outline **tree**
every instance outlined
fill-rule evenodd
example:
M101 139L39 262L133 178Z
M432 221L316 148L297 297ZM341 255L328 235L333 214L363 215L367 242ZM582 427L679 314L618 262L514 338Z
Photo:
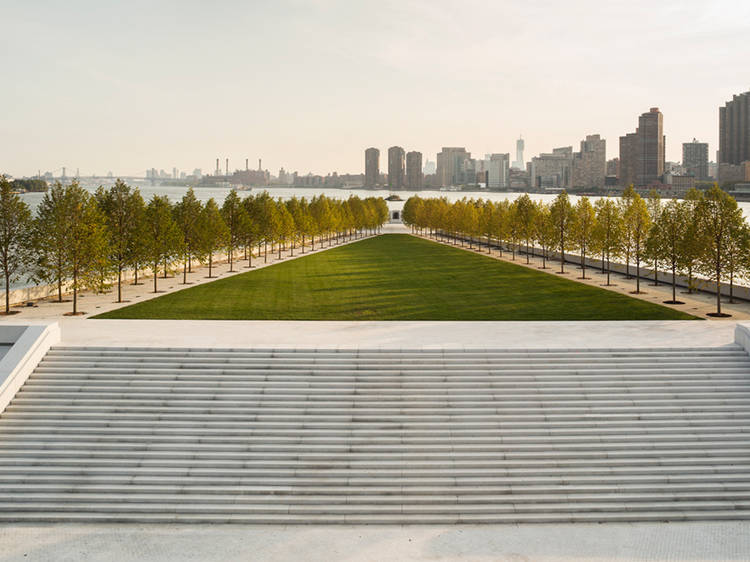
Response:
M234 250L240 246L246 238L246 234L249 224L249 220L247 215L236 190L232 189L225 199L224 203L221 210L222 216L229 232L229 236L226 240L227 248L227 255L230 267L229 271L233 272L233 258Z
M169 265L181 251L181 246L184 242L179 228L173 218L171 206L167 197L154 195L146 207L144 222L144 232L145 254L154 276L154 293L158 292L157 287L158 272L160 265L164 264L164 272L166 276Z
M730 226L726 254L726 266L725 268L729 283L729 303L735 303L733 294L735 277L744 276L750 268L750 229L744 219L735 222Z
M705 239L701 230L701 203L704 194L692 187L687 193L684 200L685 207L684 211L685 227L685 233L680 242L679 257L680 262L679 269L687 275L688 287L688 294L692 294L694 287L694 273L700 266L700 260L705 248Z
M79 291L88 287L98 291L101 287L102 279L98 274L107 260L109 252L108 239L105 224L105 219L93 196L74 181L71 185L65 188L65 204L68 226L66 239L65 260L65 267L71 278L71 287L73 291L73 315L78 314L77 302Z
M730 315L721 313L721 283L723 274L727 264L727 255L729 251L730 242L729 238L739 227L742 222L742 215L735 199L719 188L716 183L705 194L698 206L702 233L705 241L704 253L701 257L701 264L703 272L716 284L716 311L713 316L725 317Z
M548 255L550 248L554 247L557 242L558 232L552 220L551 214L549 206L540 201L536 203L537 209L534 215L534 225L535 239L540 245L542 252L542 269L547 269L547 265Z
M633 197L624 214L624 221L632 247L633 255L636 261L636 294L640 294L640 263L643 257L645 249L645 244L651 225L651 221L647 205L641 196L636 193Z
M625 189L619 202L620 212L623 218L623 224L621 244L626 263L626 278L631 279L629 268L631 255L633 251L633 238L631 229L631 225L626 218L633 203L636 193L632 184Z
M525 241L526 245L526 263L529 264L530 247L534 232L534 215L536 208L528 194L522 194L515 202L515 219L517 222L518 233L519 239Z
M602 254L603 261L606 258L607 268L607 286L611 286L611 258L618 255L621 248L623 226L620 208L614 201L608 198L598 199L595 205L596 209L596 221L594 235L596 246Z
M2 268L5 286L5 315L10 314L10 284L28 264L32 255L30 240L32 225L31 213L27 204L13 190L11 185L4 176L0 176L0 268Z
M188 191L174 207L174 218L182 234L183 241L182 248L183 274L183 284L187 284L187 273L192 271L192 259L197 257L199 241L199 221L202 210L202 205L195 196L193 189L191 187Z
M282 242L285 247L287 241L294 236L294 232L295 224L292 216L283 200L279 200L277 206L277 210L279 218L279 226L278 237L279 241L278 256L279 261L282 257Z
M569 245L569 232L573 216L572 207L567 193L564 189L555 199L550 207L551 220L555 227L557 234L557 242L560 253L560 273L564 273L565 251Z
M581 197L573 209L573 216L571 232L571 237L579 249L581 260L582 275L581 279L587 279L586 274L586 257L593 240L596 221L596 216L594 208L587 197Z
M62 287L69 274L66 259L66 250L69 234L66 189L60 182L56 182L45 194L37 209L32 228L32 246L36 249L31 277L36 283L55 283L57 286L58 302L62 302Z
M656 223L661 213L661 197L657 190L652 189L648 195L647 204L650 220L652 226ZM646 248L647 252L646 253L653 261L654 286L659 286L658 278L659 256L648 251L650 246L647 243Z
M119 178L110 189L106 190L101 186L97 191L95 197L104 217L104 222L108 239L109 259L113 269L117 271L117 303L122 302L122 272L132 263L139 248L143 217L143 201L137 189L133 190Z
M198 254L202 262L208 262L208 278L212 278L213 255L221 248L226 247L229 234L229 230L214 199L212 198L203 206L198 223Z
M680 254L681 244L686 234L688 209L685 203L671 200L662 209L653 227L647 243L651 247L651 252L669 265L672 276L672 301L666 301L666 304L684 304L676 299L676 272L680 262Z

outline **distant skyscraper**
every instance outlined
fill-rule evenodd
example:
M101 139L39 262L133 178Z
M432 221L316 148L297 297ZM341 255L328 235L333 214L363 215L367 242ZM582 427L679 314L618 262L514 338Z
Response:
M428 160L425 161L423 168L423 172L425 175L434 174L436 173L436 166L435 162L428 159Z
M532 158L530 164L530 182L531 187L540 188L571 188L572 174L574 157L573 153L572 146L566 147L554 148L552 153L543 153L538 156Z
M403 189L405 182L405 153L404 149L398 146L389 147L388 154L388 184L390 189Z
M369 188L375 188L378 182L380 173L379 170L379 161L380 151L376 148L368 148L365 152L365 176L364 187Z
M523 139L519 138L516 142L516 160L513 162L512 167L521 170L525 169L524 159L523 152L524 154L525 143Z
M443 147L441 152L437 156L436 179L436 187L442 187L464 185L468 183L475 184L476 178L467 178L466 175L469 169L473 170L473 166L470 166L471 154L463 147Z
M750 181L750 91L738 95L734 95L732 100L726 103L724 107L719 107L719 150L718 173L720 182L735 181Z
M580 152L573 154L572 182L572 187L582 187L586 188L603 187L605 183L606 167L606 141L598 135L588 135L580 144Z
M510 187L509 180L510 156L508 152L504 154L492 154L485 160L485 164L487 177L487 185L488 189L502 189Z
M423 187L422 158L422 152L412 151L406 154L406 187L409 189L419 189Z
M639 125L635 132L620 137L620 173L619 182L621 186L625 187L629 185L646 186L654 182L661 181L665 166L665 138L663 132L663 116L658 108L651 108L649 112L642 114L639 118Z
M709 177L708 164L708 143L703 143L699 142L695 139L689 143L683 143L683 147L682 164L685 170L686 174L694 177L699 180L704 180Z

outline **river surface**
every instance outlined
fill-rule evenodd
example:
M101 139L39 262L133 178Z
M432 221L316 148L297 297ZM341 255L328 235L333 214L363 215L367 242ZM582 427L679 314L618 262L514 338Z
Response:
M255 188L237 193L242 197L267 191L275 198L288 199L295 196L309 198L321 194L338 199L344 199L352 195L362 197L379 196L386 197L393 192L385 190L351 189L315 187L306 188L296 187L273 187L269 188ZM445 197L451 202L465 198L480 198L494 201L513 200L522 195L522 192L455 191L424 190L419 192L405 191L397 191L398 195L405 200L412 195L418 194L422 198ZM152 185L147 181L130 183L134 187L138 187L146 202L154 195L166 195L173 202L178 201L188 190L189 186L164 186ZM194 194L203 203L213 197L220 206L231 188L227 187L194 187ZM21 196L34 210L42 199L44 193L28 193ZM529 196L535 201L551 202L557 196L553 194L539 194L533 193ZM745 216L750 219L750 202L737 202ZM396 210L402 208L403 202L388 202L389 209ZM580 197L571 194L571 201L576 202ZM97 186L83 186L94 192ZM592 203L601 197L590 196ZM113 183L104 183L105 187Z

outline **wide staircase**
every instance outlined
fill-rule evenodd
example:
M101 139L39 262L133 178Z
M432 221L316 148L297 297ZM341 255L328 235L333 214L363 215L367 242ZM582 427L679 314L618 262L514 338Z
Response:
M299 523L481 523L730 520L750 518L750 358L739 346L716 348L601 350L392 350L388 351L111 348L53 347L0 418L0 521L90 521Z

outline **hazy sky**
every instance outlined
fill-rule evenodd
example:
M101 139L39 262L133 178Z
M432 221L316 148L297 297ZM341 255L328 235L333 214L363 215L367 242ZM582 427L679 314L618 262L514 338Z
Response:
M708 142L711 160L717 147L719 106L750 87L750 1L581 0L560 1L327 0L161 1L0 0L3 27L0 36L0 171L20 176L67 166L68 172L142 174L147 167L213 170L216 157L230 157L230 167L243 167L246 156L276 173L280 166L303 173L363 172L365 147L381 148L381 169L388 164L382 153L393 144L420 151L432 161L441 146L466 146L475 156L493 152L513 152L519 132L526 138L526 159L557 146L577 145L586 134L601 133L607 140L607 158L618 156L618 137L635 129L638 115L656 105L664 112L668 160L681 160L681 144L695 137Z

